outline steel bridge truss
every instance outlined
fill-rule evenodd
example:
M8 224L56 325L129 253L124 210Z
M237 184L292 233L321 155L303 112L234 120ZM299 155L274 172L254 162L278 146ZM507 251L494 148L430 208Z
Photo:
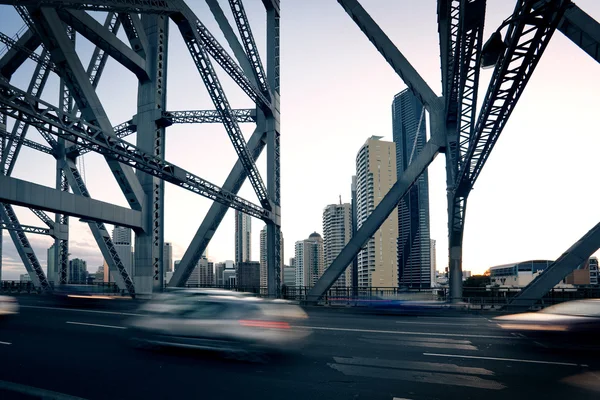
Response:
M500 53L482 106L477 115L477 98L483 41L486 0L438 0L438 29L440 37L440 50L443 96L438 98L395 46L356 0L338 0L339 3L429 112L431 139L359 229L309 293L309 302L317 302L336 281L394 209L396 205L441 150L446 154L448 210L450 296L452 301L462 301L462 244L467 200L470 192L554 32L557 28L597 61L600 38L599 24L568 0L518 0L513 14L498 30L507 26L504 51ZM561 273L565 270L565 260L574 259L562 257L557 263ZM545 285L543 289L548 290L555 282L551 286ZM569 268L575 268L578 264L572 264Z
M273 297L279 294L281 256L279 122L280 87L279 82L279 0L263 0L267 22L267 53L261 57L242 0L228 0L238 34L234 31L217 0L206 0L235 57L223 47L184 1L177 0L41 1L0 1L14 7L27 27L17 38L0 32L0 40L8 49L0 57L0 166L7 183L0 191L22 184L10 177L22 145L56 158L56 189L43 188L50 201L58 203L59 193L72 191L77 200L91 197L78 166L78 158L91 151L102 153L133 212L141 212L142 222L135 230L136 265L135 276L129 276L98 213L76 212L87 222L117 284L132 296L145 295L162 290L164 275L162 259L164 212L164 181L183 188L215 201L168 286L184 285L228 209L233 208L266 222L268 235L267 251L269 292ZM223 125L239 158L224 185L220 187L165 160L165 133L168 127L178 123L215 123ZM34 285L41 290L52 290L27 238L27 232L54 236L60 283L67 283L69 214L57 214L54 219L36 207L39 203L17 193L0 193L1 197L22 205L31 205L30 209L48 228L40 228L21 224L9 202L0 206L0 232L8 230ZM171 22L178 28L214 104L214 110L166 111L166 89L169 28ZM138 111L128 122L113 126L95 92L108 59L116 60L139 80ZM257 106L253 109L232 109L213 65L215 61ZM27 60L35 62L36 68L27 91L10 82L13 75ZM56 105L41 99L42 93L51 72L60 78L60 95ZM86 69L75 50L75 42L80 35L96 46ZM257 195L259 205L239 197L237 193L247 178ZM267 151L267 175L264 181L254 163L265 147ZM247 143L240 129L239 123L256 123L255 132ZM47 142L43 144L26 138L27 131L34 127ZM104 25L88 14L89 10L106 12ZM71 207L55 205L46 208L68 213ZM137 132L136 146L122 139ZM126 33L127 43L116 37L120 28ZM109 210L111 205L94 203Z

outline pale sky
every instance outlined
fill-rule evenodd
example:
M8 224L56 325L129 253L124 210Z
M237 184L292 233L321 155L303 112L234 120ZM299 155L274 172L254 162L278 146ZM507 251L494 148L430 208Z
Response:
M600 190L595 177L600 140L596 119L600 104L600 65L558 31L549 45L470 196L464 238L464 269L478 274L495 265L532 259L555 259L600 220ZM357 151L369 136L378 135L392 141L391 106L394 95L407 87L335 0L281 0L281 121L282 230L285 241L285 263L293 256L294 242L308 237L314 231L322 233L322 210L327 204L350 201L350 185ZM437 94L442 94L435 0L364 0L360 1ZM222 125L176 125L167 129L166 159L220 186L235 162L235 152ZM214 109L198 73L175 25L171 23L167 110ZM174 242L173 259L180 259L211 204L208 199L166 183L165 240ZM97 91L113 126L127 120L136 112L137 82L133 74L110 59ZM429 168L431 238L437 240L437 269L442 270L447 264L447 229L444 158L441 154ZM84 157L87 186L93 198L126 206L125 200L102 157L91 152ZM53 157L23 147L12 176L53 187L55 164ZM71 218L70 256L88 260L88 270L94 272L103 261L87 225ZM230 210L208 247L208 255L217 262L234 258L234 211ZM261 0L244 1L258 46L265 58L265 15ZM515 1L488 0L485 39L512 13ZM25 271L6 230L4 234L3 279L16 279ZM253 104L220 68L216 69L233 108L249 108ZM11 36L24 25L10 6L0 6L0 31ZM188 1L203 23L227 46L204 1ZM46 249L53 243L50 237L28 235L42 266L46 266ZM29 60L13 77L11 83L26 90L34 65ZM58 77L52 74L42 98L58 105ZM600 1L582 0L575 2L592 17L600 20ZM79 35L77 48L86 67L94 47ZM259 232L265 224L253 218L253 259L259 259ZM27 208L15 207L22 224L43 225ZM258 204L251 186L246 182L239 195ZM484 95L492 70L481 73L480 100ZM266 181L266 153L256 162ZM43 143L43 139L32 128L27 138ZM255 127L245 123L242 127L247 139ZM220 1L229 16L227 2ZM121 29L118 37L127 41Z

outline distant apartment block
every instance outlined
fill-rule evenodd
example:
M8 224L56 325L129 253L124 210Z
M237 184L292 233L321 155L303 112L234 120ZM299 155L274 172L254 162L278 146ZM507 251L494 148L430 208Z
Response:
M352 210L350 202L342 204L340 200L340 204L333 204L326 206L323 212L323 231L324 253L324 269L328 268L339 254L352 237ZM352 281L352 265L350 264L343 274L339 277L334 286L339 287L350 286Z

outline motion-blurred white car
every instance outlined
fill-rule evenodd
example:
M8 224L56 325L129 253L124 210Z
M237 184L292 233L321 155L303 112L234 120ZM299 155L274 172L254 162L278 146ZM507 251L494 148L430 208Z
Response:
M15 297L10 296L0 295L0 316L11 315L15 315L19 313L19 305Z

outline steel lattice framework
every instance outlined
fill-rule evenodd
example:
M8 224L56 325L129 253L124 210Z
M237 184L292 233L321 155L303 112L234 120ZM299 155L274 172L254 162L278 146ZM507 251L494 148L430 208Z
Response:
M131 294L148 294L163 287L162 256L165 182L174 184L215 201L196 233L169 285L183 286L229 208L234 208L267 222L267 253L269 295L278 296L281 260L280 191L280 99L279 0L263 0L267 18L267 54L260 56L242 0L227 0L235 24L231 24L218 0L205 0L233 54L220 44L184 0L44 0L0 1L14 6L28 28L17 38L0 32L0 40L8 49L0 58L0 163L5 187L23 188L22 192L42 189L10 177L22 145L53 156L56 160L56 201L49 205L14 193L0 193L1 200L28 206L48 228L21 225L10 203L2 203L0 229L8 229L25 266L37 288L51 289L25 234L30 232L55 236L60 283L67 282L68 240L68 215L80 215L83 203L112 210L136 230L136 275L130 278L102 221L116 221L97 217L103 212L89 212L89 225L110 270L117 274L117 283ZM440 151L446 153L450 283L452 300L459 301L462 295L462 249L466 207L469 194L555 31L559 30L594 59L600 61L600 25L569 0L517 0L514 12L497 30L507 29L483 103L477 110L477 97L482 56L486 0L439 0L437 9L443 95L438 97L357 0L337 0L343 8L429 112L431 138L308 295L315 302L329 289ZM164 159L166 129L176 123L222 123L239 158L222 186L218 186ZM178 28L213 103L214 110L166 111L166 66L170 20ZM138 78L138 112L131 120L112 126L95 91L108 59L114 59ZM132 210L92 200L76 160L91 150L103 155ZM597 226L558 260L548 279L534 288L538 296L556 276L573 267L569 261L600 246ZM216 62L257 106L253 109L233 109L212 64ZM12 85L11 76L28 59L37 63L27 91ZM50 73L60 76L60 94L57 106L40 98ZM78 34L97 46L86 69L74 48ZM256 205L236 195L247 178L261 203ZM267 175L264 181L254 163L266 147L267 151ZM240 129L239 123L256 123L255 132L246 143ZM25 138L29 128L35 128L48 144L41 144ZM98 22L87 11L105 11L105 24ZM116 37L120 27L126 32L127 44ZM122 139L137 132L136 146ZM59 212L53 220L42 210ZM57 199L69 200L73 204L62 204Z
M0 230L7 229L35 286L43 290L52 289L27 239L26 232L54 236L60 284L67 283L69 215L78 215L86 220L117 284L132 295L148 295L163 288L162 261L165 181L215 201L169 284L177 287L185 283L229 207L266 221L268 233L268 278L270 295L278 296L281 259L279 152L279 0L263 0L267 21L267 54L260 56L242 0L230 0L229 4L240 40L216 0L207 1L235 56L233 58L183 0L40 1L0 1L14 6L27 28L21 35L12 38L0 31L0 40L8 49L0 58L0 167L6 181L0 190L15 190L0 196L20 205L31 205L31 210L48 228L21 225L10 203L2 203ZM165 160L165 133L168 127L178 123L210 123L223 125L239 158L225 184L220 187ZM108 211L112 205L95 203L100 209L86 214L81 207L91 197L76 161L91 150L103 155L128 202L134 214L115 208L124 217L137 219L136 212L141 213L140 225L135 230L136 264L135 276L129 276L99 215ZM214 104L215 110L166 111L166 89L169 30L171 21L178 28ZM112 126L95 91L110 58L133 73L138 81L138 112L131 120ZM28 191L41 189L10 177L22 145L53 156L56 160L56 193L44 187L44 196L57 196L41 202L22 195L19 186L25 185ZM215 70L215 61L257 106L253 109L232 109ZM35 61L36 68L26 91L11 83L12 76L28 60ZM42 100L42 93L51 72L60 78L60 95L56 104ZM84 67L75 49L75 42L80 35L95 45L89 64ZM257 194L260 206L236 195L247 178ZM261 176L254 162L266 146L268 152L266 181ZM248 143L242 135L239 123L253 123L257 126ZM26 138L28 129L36 129L47 143L41 144ZM100 23L86 11L106 12L105 24ZM137 132L136 146L122 139ZM122 42L116 35L122 27L129 43ZM60 211L53 220L44 211ZM130 221L124 225L137 226ZM71 204L62 204L66 198Z

